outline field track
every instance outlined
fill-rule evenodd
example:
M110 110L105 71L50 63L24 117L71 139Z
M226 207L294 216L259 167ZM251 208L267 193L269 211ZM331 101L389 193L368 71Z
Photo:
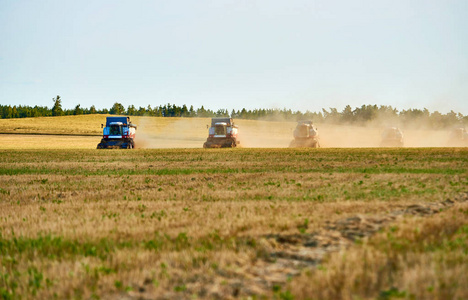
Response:
M356 149L246 149L139 149L128 151L65 149L16 149L0 150L0 290L3 297L72 298L232 298L256 295L265 297L335 299L408 297L442 299L467 299L468 205L465 194L468 184L468 148Z

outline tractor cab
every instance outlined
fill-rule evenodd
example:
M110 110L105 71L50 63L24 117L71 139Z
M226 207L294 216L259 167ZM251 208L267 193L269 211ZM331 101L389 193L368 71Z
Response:
M103 137L106 138L117 138L128 137L130 133L132 127L129 127L128 125L121 122L110 122L103 130ZM134 129L133 132L134 134Z
M123 123L121 122L111 122L113 123L109 123L108 126L104 127L103 132L103 136L106 137L106 136L110 138L120 138L123 134L124 136L124 130Z

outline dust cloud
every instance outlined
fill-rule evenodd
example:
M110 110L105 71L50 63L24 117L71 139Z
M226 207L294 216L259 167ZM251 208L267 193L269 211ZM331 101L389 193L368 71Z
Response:
M450 143L450 129L433 130L420 125L406 128L384 121L380 121L364 126L360 126L345 124L326 124L314 123L318 129L320 138L320 144L322 148L343 148L380 147L382 140L382 133L385 128L392 126L397 127L402 131L404 147L436 147L459 146L468 146ZM170 118L134 117L134 123L138 125L135 142L137 148L201 148L208 135L207 125L211 123L209 118ZM296 122L281 120L275 121L234 119L234 123L239 127L240 148L287 148L293 139L293 131L296 126Z
M363 127L359 126L343 125L324 125L320 131L322 147L347 147L351 148L360 147L380 147L382 140L382 133L387 126L367 126ZM448 146L448 133L445 131L440 131L424 129L409 129L405 130L400 127L403 135L403 147L441 147Z
M181 119L181 118L165 120L157 119L160 122L154 122L150 117L143 117L138 120L138 126L135 140L136 148L201 148L206 139L205 134L207 135L206 125L209 124L209 120L197 119Z
M380 147L382 140L382 132L388 127L394 126L400 128L403 134L403 141L404 147L438 147L457 146L450 142L450 130L439 130L427 129L423 127L406 129L390 124L386 125L370 124L366 126L360 126L344 124L340 125L334 124L324 124L316 123L319 133L321 147L332 148L349 148L372 147ZM293 138L293 131L296 126L297 122L279 121L275 122L269 121L254 121L240 120L236 122L239 126L239 135L242 147L269 148L283 148L288 147Z

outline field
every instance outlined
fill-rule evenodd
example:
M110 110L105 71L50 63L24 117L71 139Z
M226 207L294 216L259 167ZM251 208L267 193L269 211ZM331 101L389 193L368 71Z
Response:
M0 133L3 141L0 145L0 149L65 149L95 149L99 141L99 137L102 133L101 124L105 122L105 115L83 115L77 116L50 117L17 119L0 119ZM170 118L148 117L131 117L132 122L138 125L136 143L139 148L201 148L207 136L207 125L211 123L209 118ZM241 146L245 148L285 148L289 146L296 123L285 121L234 120L239 127ZM321 138L320 142L323 147L328 148L343 147L347 148L364 147L379 147L381 140L381 134L386 125L365 127L344 125L317 124ZM429 130L421 128L403 130L405 147L444 147L449 146L449 130ZM79 140L75 141L78 136L82 136Z
M5 119L0 122L1 131L10 134L15 127L24 134L0 136L4 142L0 147L0 292L3 299L28 298L174 299L205 298L348 299L468 299L468 148L348 148L296 149L264 148L216 149L136 149L131 151L93 150L99 139L100 124L89 126L89 118L83 117L83 128L77 137L66 117L54 120L35 119L45 133L61 135L39 136L26 120L9 126ZM150 123L151 135L145 142L152 146L177 147L188 141L193 148L203 142L207 120L194 119L188 128L185 120L171 120L165 125ZM176 142L155 133L172 124L173 132L186 131ZM269 122L244 121L244 127L264 128ZM285 125L274 129L282 140L281 132L290 133L290 128Z

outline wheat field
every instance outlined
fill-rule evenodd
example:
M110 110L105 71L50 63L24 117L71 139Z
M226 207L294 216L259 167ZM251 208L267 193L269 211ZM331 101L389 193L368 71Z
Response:
M468 299L468 194L468 148L350 148L294 149L267 148L211 149L173 149L95 150L101 123L83 129L83 135L73 136L65 117L54 127L63 129L62 135L0 135L4 142L0 151L0 292L3 299L29 298L124 299L227 299L231 298L322 299ZM195 120L191 130L194 146L206 131L205 120ZM53 120L36 120L45 127L53 125ZM276 130L287 132L289 127ZM25 136L33 140L21 141Z

